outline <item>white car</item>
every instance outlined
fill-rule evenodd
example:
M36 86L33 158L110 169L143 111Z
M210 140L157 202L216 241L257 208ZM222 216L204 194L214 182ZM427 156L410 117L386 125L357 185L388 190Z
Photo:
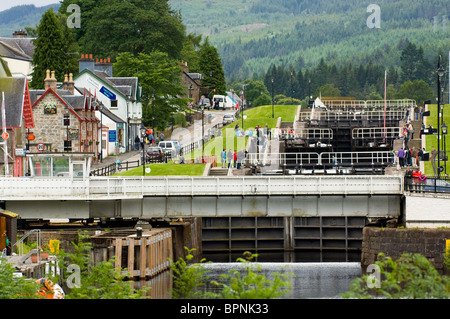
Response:
M225 125L233 122L236 121L235 115L233 114L225 114L223 117L223 125Z
M171 158L172 158L179 154L181 147L178 141L161 141L160 143L159 141L158 147L160 147L165 154L171 156Z

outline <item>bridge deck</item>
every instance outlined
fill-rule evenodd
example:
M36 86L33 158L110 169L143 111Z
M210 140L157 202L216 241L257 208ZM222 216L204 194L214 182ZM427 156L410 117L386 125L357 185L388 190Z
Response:
M202 177L173 176L168 177L93 177L83 180L79 180L67 178L0 178L0 199L9 201L38 200L97 200L114 198L121 199L149 197L206 196L281 196L292 195L296 196L307 195L370 195L403 194L403 178L396 176L275 176L250 177L246 176Z

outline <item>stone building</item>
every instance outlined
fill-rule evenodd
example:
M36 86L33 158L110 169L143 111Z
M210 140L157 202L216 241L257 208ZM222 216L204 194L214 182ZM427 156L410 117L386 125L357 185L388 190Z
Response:
M200 99L202 86L201 85L202 74L197 73L189 73L189 69L187 63L188 62L181 62L180 65L183 69L183 71L181 74L181 83L185 88L183 97L193 99L193 104L197 106Z
M54 72L47 71L44 90L31 90L30 93L32 104L33 114L36 124L33 132L36 139L34 143L30 143L30 152L87 152L94 153L98 158L98 152L100 121L96 118L95 113L98 109L99 102L94 95L85 89L81 92L75 88L72 74L65 76L65 80L61 88L57 88L57 83Z

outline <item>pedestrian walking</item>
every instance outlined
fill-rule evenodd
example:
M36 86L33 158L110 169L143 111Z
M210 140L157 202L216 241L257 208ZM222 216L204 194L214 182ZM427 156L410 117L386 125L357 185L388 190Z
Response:
M236 149L233 154L234 168L238 167L237 166L237 154Z
M398 152L397 157L398 155L399 163L400 167L403 167L404 165L404 155L405 153L402 147Z
M222 168L226 168L226 162L227 156L226 151L224 148L223 151L221 153Z
M135 140L135 149L138 150L139 150L139 147L140 139L138 135L136 135Z
M438 176L438 173L436 165L436 158L438 154L437 150L433 147L432 147L430 160L433 168L434 175L437 176Z
M229 169L232 165L233 154L230 148L228 152L227 153L228 167Z

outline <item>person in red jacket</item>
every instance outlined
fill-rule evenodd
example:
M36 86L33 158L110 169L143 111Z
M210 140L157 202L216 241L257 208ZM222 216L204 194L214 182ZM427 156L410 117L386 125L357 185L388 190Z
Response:
M235 167L236 169L237 161L237 154L236 149L233 154L234 169Z

